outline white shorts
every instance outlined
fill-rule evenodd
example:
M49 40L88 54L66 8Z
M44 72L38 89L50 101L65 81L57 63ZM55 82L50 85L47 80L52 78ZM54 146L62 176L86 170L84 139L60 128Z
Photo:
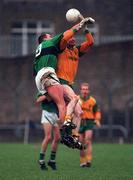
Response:
M58 79L54 69L50 67L45 67L43 68L39 71L38 72L35 78L35 81L37 88L40 93L45 94L47 92L46 89L48 86L59 84L59 79Z
M56 113L52 112L49 112L45 110L42 110L42 114L41 121L42 125L44 123L49 123L53 126L58 126L57 122L58 122L59 119Z

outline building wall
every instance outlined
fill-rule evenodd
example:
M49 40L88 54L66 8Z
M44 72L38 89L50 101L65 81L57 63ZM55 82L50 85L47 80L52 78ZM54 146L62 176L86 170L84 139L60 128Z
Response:
M133 56L132 53L133 43L118 43L116 44L112 44L98 47L94 47L91 51L90 49L90 54L86 55L84 59L80 61L79 71L77 79L78 82L85 81L91 82L90 83L92 87L92 91L96 96L98 100L104 106L104 110L109 108L109 97L113 98L112 99L112 102L113 108L118 109L124 109L126 105L126 101L132 97L133 85L132 74L133 64L132 60Z
M133 64L133 53L132 55L133 47L133 42L127 42L123 43L116 44L104 45L100 47L94 47L83 57L80 60L78 75L76 79L75 89L78 94L79 85L81 82L86 81L90 83L92 93L96 98L100 104L102 108L103 112L108 112L109 108L109 97L111 96L112 103L113 109L125 111L126 102L132 97L133 87L133 80L132 76ZM15 123L24 121L29 118L35 121L40 120L41 112L40 107L35 104L36 86L35 88L34 78L32 74L32 63L34 58L32 55L27 57L9 58L0 58L0 100L0 107L1 111L0 116L0 123L4 123L6 122L11 123Z
M86 0L82 1L76 0L46 1L35 1L30 0L30 1L26 0L20 1L8 1L2 0L4 1L0 1L0 27L1 25L0 33L5 34L11 33L10 32L10 27L13 21L20 20L30 19L39 20L44 20L46 19L51 20L55 23L56 31L58 32L63 30L67 27L69 26L65 18L65 14L68 9L73 7L79 9L84 16L90 16L94 17L99 25L100 29L100 35L116 35L121 34L123 35L132 34L133 26L133 15L132 11L133 9L132 0L124 1L126 0L117 1L113 0L109 1L105 0Z

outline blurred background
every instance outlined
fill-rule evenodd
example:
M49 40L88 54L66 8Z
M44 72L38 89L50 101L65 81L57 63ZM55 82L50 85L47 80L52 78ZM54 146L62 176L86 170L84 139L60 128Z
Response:
M0 3L0 111L0 142L9 141L31 142L40 139L42 132L40 124L41 112L41 108L35 104L35 96L37 91L35 85L32 70L32 65L34 58L34 53L37 46L37 38L40 33L45 32L55 34L62 32L74 25L69 23L68 23L65 18L66 11L71 8L76 8L85 16L92 16L97 22L89 29L93 34L95 39L95 43L90 52L80 59L78 74L75 85L75 91L79 94L79 86L81 82L89 82L91 87L91 93L97 100L101 108L102 114L102 128L95 130L95 135L94 137L96 141L107 141L120 143L133 141L133 52L133 5L132 0L82 0L84 1L76 0L1 0ZM76 36L78 44L85 39L82 32Z

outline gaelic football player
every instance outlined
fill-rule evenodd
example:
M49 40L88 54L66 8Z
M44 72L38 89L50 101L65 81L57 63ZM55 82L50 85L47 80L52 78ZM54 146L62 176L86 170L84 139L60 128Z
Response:
M77 72L79 60L80 56L81 57L88 52L91 46L93 45L94 41L93 37L89 31L87 26L85 26L85 31L84 29L86 39L84 42L79 45L76 45L76 42L74 37L71 38L68 42L66 47L62 52L58 54L58 61L57 66L56 73L60 81L64 88L64 90L65 96L66 96L71 100L67 107L66 117L71 120L72 118L73 113L74 111L73 122L76 123L77 127L74 133L77 136L78 129L80 124L80 118L82 111L80 106L79 103L77 103L79 99L76 95L73 90L73 86Z
M80 137L80 142L85 145L86 145L86 149L80 151L80 166L83 167L90 167L92 162L92 143L93 129L95 124L98 128L99 127L101 126L100 122L101 118L101 114L96 101L95 98L90 95L90 87L88 83L82 83L80 87L80 100L81 106L83 113L81 119L81 124L79 129Z
M81 22L70 29L52 38L50 34L43 34L38 38L39 45L36 50L35 59L33 66L34 70L35 78L36 85L38 89L38 91L44 94L47 92L48 92L48 94L56 104L58 108L59 112L59 117L60 123L63 123L65 118L66 108L64 100L63 88L59 82L59 80L56 75L55 70L57 66L57 57L60 52L66 48L67 42L75 33L81 29L86 21L88 21L87 17L86 19L82 20Z
M60 139L60 133L59 126L57 122L59 118L58 117L58 109L56 105L53 101L48 101L45 96L40 93L38 93L36 102L39 103L41 103L42 113L41 121L44 133L44 138L42 142L41 149L39 157L39 164L41 169L43 170L47 170L47 165L49 166L54 170L56 170L56 154L58 147L58 143ZM52 133L53 135L53 139L51 145L51 151L50 158L47 164L46 166L45 157L45 156L47 149L48 145L52 138Z

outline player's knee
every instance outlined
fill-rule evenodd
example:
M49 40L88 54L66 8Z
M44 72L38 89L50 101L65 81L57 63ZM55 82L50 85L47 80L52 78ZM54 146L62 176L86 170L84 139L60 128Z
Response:
M60 135L56 135L53 140L53 141L56 145L60 140Z
M76 111L74 112L76 116L76 117L80 118L82 114L82 111Z
M92 143L92 138L86 138L85 141L87 145L93 144Z
M58 136L53 140L57 143L60 141L60 136Z
M54 85L56 86L51 86L47 88L48 93L51 97L56 103L66 103L64 102L63 93L63 89L61 85Z
M77 106L76 107L74 112L77 117L81 117L81 116L83 113L82 109Z
M78 102L79 98L76 94L75 96L74 94L73 99L75 102Z
M54 138L58 141L60 140L60 130L55 134Z
M46 137L45 135L45 140L48 142L50 142L52 138L51 135L47 135Z
M84 138L81 137L81 135L79 135L79 140L83 145L85 143L84 140L85 142Z

